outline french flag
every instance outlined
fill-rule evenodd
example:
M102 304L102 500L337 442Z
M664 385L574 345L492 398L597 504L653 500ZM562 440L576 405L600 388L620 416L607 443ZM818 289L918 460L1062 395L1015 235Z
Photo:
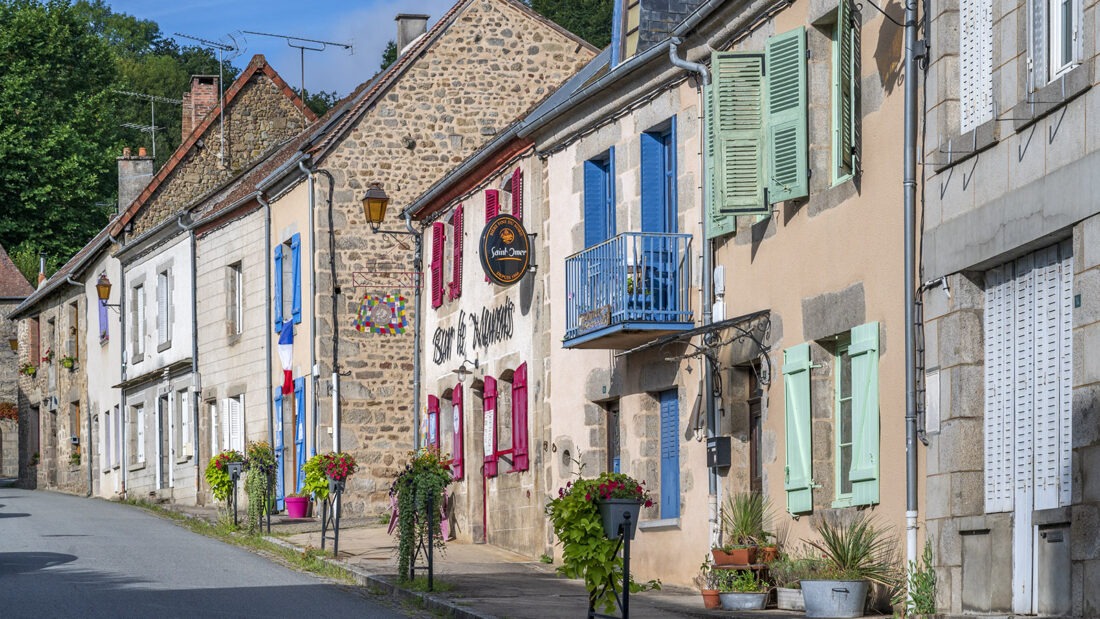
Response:
M287 395L293 393L292 359L293 349L293 321L289 320L284 323L278 342L278 349L284 373L284 382L282 388L282 394Z

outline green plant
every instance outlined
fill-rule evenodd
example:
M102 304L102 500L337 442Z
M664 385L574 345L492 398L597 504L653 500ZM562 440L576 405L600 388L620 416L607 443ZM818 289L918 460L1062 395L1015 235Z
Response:
M553 557L547 553L543 553L539 559L541 563L548 564L553 564Z
M60 358L60 365L65 368L71 370L75 368L77 360L75 357L66 355Z
M758 577L752 570L718 570L715 580L717 591L724 593L736 592L741 593L760 593L768 591L771 585Z
M766 531L772 517L770 500L760 493L756 492L735 494L727 499L721 513L723 536L727 543L738 546L755 545L763 543L769 535Z
M326 475L327 461L332 458L333 453L326 453L316 455L307 460L303 468L305 477L304 483L301 492L306 495L312 495L317 501L323 501L327 499L328 495L328 481Z
M701 589L706 590L713 590L717 589L718 579L719 576L712 563L711 555L707 554L700 566L700 574L693 579L695 584Z
M233 488L233 482L228 472L228 463L233 462L244 462L244 456L236 450L227 450L218 454L211 459L205 471L205 479L210 484L212 493L215 499L221 501L226 501Z
M908 598L906 606L906 615L934 614L936 610L936 574L932 564L932 544L930 540L926 540L920 562L914 561L909 562L908 581Z
M269 444L265 441L249 442L246 451L245 463L247 470L245 481L245 491L249 498L247 526L249 533L255 533L262 517L267 511L270 494L269 482L276 465L275 455Z
M439 512L444 496L444 490L454 479L448 462L441 458L437 449L429 447L410 453L410 461L391 486L390 495L396 497L398 508L398 525L396 531L398 538L398 579L403 582L409 579L410 567L420 540L426 539L429 520L435 547L441 551L445 550L445 541L442 536Z
M598 506L595 501L600 494L600 487L614 481L622 482L626 488L636 490L636 486L642 486L624 474L604 473L594 479L580 479L559 489L558 496L549 502L545 510L553 525L555 534L562 546L562 565L556 570L567 577L584 579L589 598L589 607L609 612L615 608L614 596L621 594L623 563L616 550L618 541L605 538ZM660 588L660 580L654 580L641 584L631 579L629 585L631 593Z
M811 579L822 570L820 561L809 557L797 557L784 554L768 564L768 573L775 586L786 588L801 588L800 581L804 579Z
M55 355L51 348L47 348L46 352L45 352L41 358L41 363L51 363Z
M31 457L28 463L29 466L37 466L40 461L40 456L39 452L34 452Z
M344 452L331 453L329 459L325 460L325 473L327 477L335 481L346 481L349 476L355 473L358 469L358 465L352 455Z
M902 581L896 556L897 544L895 536L888 530L877 528L869 517L862 513L851 518L847 525L835 523L831 518L822 519L815 527L822 540L806 540L809 544L821 552L822 568L815 574L814 579L859 580L869 580L893 591L899 588Z
M69 461L71 466L79 466L81 462L81 455L79 450L74 450L70 455Z
M20 367L19 371L20 373L33 378L37 372L37 367L28 362L24 362Z

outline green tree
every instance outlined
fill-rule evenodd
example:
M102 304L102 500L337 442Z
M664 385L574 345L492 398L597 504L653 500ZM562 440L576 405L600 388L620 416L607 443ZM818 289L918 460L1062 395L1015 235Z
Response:
M313 92L306 90L306 94L303 98L304 103L319 117L323 116L339 99L337 95L336 91L325 91ZM301 91L296 88L292 89L301 97Z
M380 66L380 70L384 71L390 67L397 59L398 52L395 41L391 39L388 42L383 52Z
M530 0L530 5L534 10L600 49L604 48L610 44L612 28L614 0Z

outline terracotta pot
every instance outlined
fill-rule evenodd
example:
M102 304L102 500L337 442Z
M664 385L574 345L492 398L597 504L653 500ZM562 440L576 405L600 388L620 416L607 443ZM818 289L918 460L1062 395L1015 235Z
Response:
M713 561L716 566L732 565L736 564L731 554L727 553L720 549L714 548L716 549L712 549L712 555Z
M776 560L778 555L778 547L773 545L769 546L763 546L759 548L758 557L759 562L764 563L769 563Z
M701 591L705 609L716 609L722 606L718 591L714 589L703 589Z
M720 549L712 549L712 555L715 565L747 565L751 564L755 561L757 548L753 546L742 548L734 548L728 553Z

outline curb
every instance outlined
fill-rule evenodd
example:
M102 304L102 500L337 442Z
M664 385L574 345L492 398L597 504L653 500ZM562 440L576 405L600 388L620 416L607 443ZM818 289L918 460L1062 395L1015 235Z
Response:
M399 586L387 578L364 571L343 561L328 557L318 557L325 563L343 571L359 585L381 591L387 595L401 601L409 601L424 609L458 619L498 619L495 615L484 614L459 605L452 600L424 592L413 591ZM264 540L285 548L301 552L302 548L285 540L265 535Z

